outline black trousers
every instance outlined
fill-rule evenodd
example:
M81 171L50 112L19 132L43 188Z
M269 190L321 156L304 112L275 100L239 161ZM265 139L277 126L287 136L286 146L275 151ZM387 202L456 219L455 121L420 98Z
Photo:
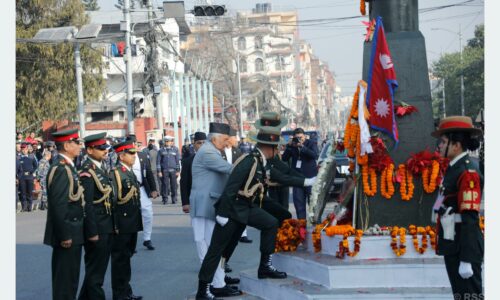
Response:
M85 265L85 276L78 300L82 300L84 299L93 300L105 299L105 294L103 288L104 278L110 258L112 243L112 234L107 233L99 234L99 240L96 242L86 241L84 245L85 253L84 257Z
M224 227L223 227L216 223L208 250L203 261L199 274L199 279L204 282L210 283L213 279L217 266L220 262L223 253L228 246L230 241L240 237L246 225L238 222L230 218ZM249 212L248 223L247 225L255 228L261 230L260 250L262 254L267 255L274 253L276 236L278 227L278 223L277 219L259 207L252 207Z
M130 261L136 246L137 238L137 233L120 233L112 237L111 260L111 279L112 283L113 299L116 300L124 298L133 293L130 285L131 277L131 265Z
M32 198L34 183L34 179L20 179L19 183L20 187L21 196L22 208L24 211L29 210L27 211L31 211L32 202Z
M268 199L270 200L264 200L262 204L262 209L273 216L278 220L278 228L280 227L284 220L288 219L292 217L291 213L286 209L282 207L279 203L274 200ZM242 227L241 231L235 231L222 255L225 258L226 262L229 261L237 246L242 233L246 227Z
M285 209L288 211L289 209L289 186L280 186L276 187L269 187L268 191L269 195L269 197L276 201Z
M163 201L167 201L169 193L171 196L172 202L176 202L177 188L177 184L176 171L169 171L165 169L163 171L162 169L161 186L161 194Z
M63 248L60 246L53 246L52 259L51 268L52 266L52 292L53 296L52 299L56 300L73 300L76 298L78 289L82 249L82 245L73 245L69 248Z
M446 268L452 289L455 299L483 299L484 297L482 290L482 273L481 264L476 263L472 263L473 276L467 279L463 279L458 273L460 262L459 255L444 255L445 264Z

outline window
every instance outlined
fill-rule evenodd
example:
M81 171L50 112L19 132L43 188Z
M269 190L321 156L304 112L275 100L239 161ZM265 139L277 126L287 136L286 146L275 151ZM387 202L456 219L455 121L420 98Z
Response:
M255 71L258 72L264 71L264 67L263 60L261 58L257 58L255 61Z
M113 121L113 112L92 112L91 115L91 122L108 121Z
M245 59L240 59L239 66L241 74L242 73L248 72L247 71L247 63Z
M255 49L262 49L262 38L261 36L257 36L256 38L255 36Z
M246 41L245 37L240 37L238 40L238 49L241 50L246 50Z

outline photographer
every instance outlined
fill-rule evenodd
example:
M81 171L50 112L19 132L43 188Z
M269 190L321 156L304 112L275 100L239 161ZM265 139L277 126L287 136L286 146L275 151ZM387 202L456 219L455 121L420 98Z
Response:
M316 161L319 154L318 147L316 141L307 139L302 128L298 128L293 131L294 136L288 143L282 157L283 161L288 162L291 157L292 161L292 167L307 178L311 178L317 176L318 171ZM306 219L306 198L308 202L311 194L311 186L307 187L293 187L293 200L298 220L299 219Z

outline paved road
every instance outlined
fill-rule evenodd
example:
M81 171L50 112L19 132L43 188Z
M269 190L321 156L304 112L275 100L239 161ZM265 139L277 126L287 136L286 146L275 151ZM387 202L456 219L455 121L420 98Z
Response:
M142 245L142 236L139 234L138 253L132 257L132 280L131 284L136 295L143 295L145 300L158 299L184 299L195 292L197 287L197 274L199 270L200 263L197 257L189 215L183 213L179 204L162 205L159 199L153 201L154 217L154 225L152 237L156 250L148 251ZM42 244L46 218L46 211L35 211L30 213L17 213L16 218L16 292L18 300L51 299L51 247ZM249 227L248 236L255 241L251 244L244 244L240 243L230 263L234 271L230 275L237 276L240 271L257 267L260 258L259 243L259 231ZM108 299L112 299L111 294L110 267L108 266L104 287ZM83 258L80 279L80 285L83 280Z

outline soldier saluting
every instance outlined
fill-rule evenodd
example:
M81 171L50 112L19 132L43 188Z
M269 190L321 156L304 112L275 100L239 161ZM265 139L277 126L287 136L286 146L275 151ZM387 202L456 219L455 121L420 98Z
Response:
M84 211L83 187L79 184L77 171L74 166L73 160L80 154L80 142L77 129L69 130L52 133L59 155L50 167L47 180L47 187L48 209L44 240L44 243L53 247L52 260L52 285L53 299L75 299L78 287L82 245L84 241L83 227Z
M115 300L127 300L142 299L142 296L137 296L133 294L130 284L131 276L131 267L130 260L135 250L137 241L137 233L143 230L140 197L140 185L132 169L136 158L136 150L131 139L118 144L113 147L118 156L118 164L111 172L112 183L116 192L116 196L113 201L113 209L114 229L116 234L113 238L111 254L111 267L113 298Z
M79 174L81 184L84 188L84 195L87 202L85 208L86 215L84 225L85 245L84 243L85 254L84 258L85 264L85 278L79 295L79 299L105 299L105 294L102 288L103 283L110 256L112 241L113 225L111 201L113 196L111 182L107 174L103 169L103 163L107 156L109 146L105 139L106 133L100 133L85 137L85 143L87 158L82 164Z

